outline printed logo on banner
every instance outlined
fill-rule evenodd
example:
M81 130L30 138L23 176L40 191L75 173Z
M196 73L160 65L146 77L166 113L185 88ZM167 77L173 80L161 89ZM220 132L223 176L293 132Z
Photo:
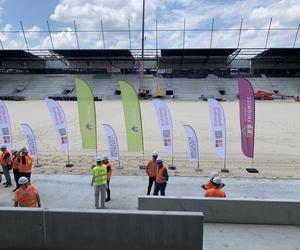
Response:
M222 147L223 143L223 137L222 139L223 135L223 131L221 130L217 130L219 131L215 131L215 147Z
M117 147L116 142L114 136L109 136L107 137L108 139L110 150L111 157L118 157L117 151Z
M190 148L191 159L197 159L198 157L197 151L197 147L196 142L193 137L188 137L189 148Z
M247 137L249 137L253 136L253 126L250 124L246 125L245 128L244 126L242 130L243 134Z
M164 145L166 146L170 146L172 145L171 134L170 130L163 130L163 135Z

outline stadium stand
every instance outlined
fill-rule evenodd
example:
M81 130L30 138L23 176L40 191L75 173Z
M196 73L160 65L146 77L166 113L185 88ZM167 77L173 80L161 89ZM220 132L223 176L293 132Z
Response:
M160 97L184 100L205 100L210 97L220 100L234 100L239 96L235 76L241 75L249 78L255 91L266 91L277 95L296 96L300 96L300 49L269 49L261 50L251 59L244 60L235 58L241 51L233 49L162 49L158 58L146 59L144 74L144 89L149 97L156 97L158 82L160 89ZM133 56L130 50L99 50L74 49L70 50L50 50L47 55L37 55L21 50L0 50L0 98L6 100L42 99L49 97L59 100L76 100L76 93L74 77L78 76L89 83L94 92L95 100L116 99L121 99L120 90L117 80L125 80L131 83L138 91L140 84L140 69L137 58Z

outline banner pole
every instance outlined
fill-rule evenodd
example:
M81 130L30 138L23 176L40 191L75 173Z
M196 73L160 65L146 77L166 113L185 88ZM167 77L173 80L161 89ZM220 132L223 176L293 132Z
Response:
M69 152L69 148L68 146L67 155L67 162L66 167L72 167L75 165L71 164L70 165Z

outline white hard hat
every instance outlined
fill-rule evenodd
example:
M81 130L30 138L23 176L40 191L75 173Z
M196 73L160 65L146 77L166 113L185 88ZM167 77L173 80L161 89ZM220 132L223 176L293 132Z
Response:
M160 157L159 156L156 160L157 164L159 162L163 162L163 159Z
M102 162L103 161L103 157L101 156L99 156L96 158L96 162Z
M152 156L158 156L158 152L157 151L153 151L152 154Z
M16 149L12 149L11 152L13 154L17 152L17 150Z
M27 178L23 176L19 178L18 183L18 184L23 185L21 184L25 184L29 182Z
M212 172L211 172L209 176L212 180L213 178L219 176L219 173L216 171Z
M102 159L104 160L108 160L108 156L104 155L102 155Z
M28 153L28 149L27 148L23 148L24 149L21 151L26 152Z
M221 177L217 176L213 178L212 182L216 184L221 184L222 182Z
M7 149L7 146L3 144L2 146L1 144L1 149Z

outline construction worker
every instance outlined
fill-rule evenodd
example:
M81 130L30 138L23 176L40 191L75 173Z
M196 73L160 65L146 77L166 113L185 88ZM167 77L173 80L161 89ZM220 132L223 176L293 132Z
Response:
M212 172L211 172L209 177L210 179L207 184L203 184L201 187L206 190L210 189L214 187L213 178L219 176L219 173L216 171ZM221 187L222 189L225 185L223 182L221 185Z
M21 156L21 161L19 167L20 178L21 176L25 176L28 180L30 183L31 173L32 165L33 161L31 156L29 154L28 156L28 151L25 147L20 150Z
M107 196L105 202L107 202L111 200L110 197L110 188L109 184L111 179L112 171L112 165L109 161L107 156L105 155L101 156L103 157L103 163L106 165L107 169L107 187L106 192L107 190Z
M100 156L96 158L96 165L93 169L93 176L92 180L91 185L94 185L95 191L95 208L98 209L99 209L99 194L101 191L101 208L105 208L105 200L107 181L107 166L103 163L103 159L102 156Z
M11 155L6 146L7 145L2 145L0 149L1 149L2 152L0 160L0 163L2 167L4 175L6 179L6 182L2 184L5 185L5 188L12 186L10 174L10 170L12 166Z
M152 154L152 158L148 163L146 168L146 172L149 178L148 188L147 191L147 195L150 195L151 189L154 182L154 188L155 190L156 173L157 166L157 162L156 161L158 157L158 154L155 150Z
M155 186L154 195L158 195L159 190L160 191L160 195L163 196L165 195L165 191L168 179L169 178L167 170L164 166L163 164L163 160L161 157L157 157L156 161L158 166L157 165L156 174L156 181Z
M15 201L14 206L17 207L28 207L32 208L37 207L41 207L41 204L39 195L37 191L32 184L30 184L28 179L25 177L23 176L19 178L18 182L20 186L21 187L16 190Z
M214 185L214 187L207 190L205 196L208 197L224 197L222 198L226 197L225 192L221 189L222 187L221 188L222 182L221 177L217 176L215 177L214 177L212 181Z
M12 165L14 177L16 184L16 188L12 191L16 191L19 187L20 189L20 186L18 182L20 175L19 171L19 167L21 162L20 155L20 150L19 153L16 149L12 149L11 151L12 157Z

